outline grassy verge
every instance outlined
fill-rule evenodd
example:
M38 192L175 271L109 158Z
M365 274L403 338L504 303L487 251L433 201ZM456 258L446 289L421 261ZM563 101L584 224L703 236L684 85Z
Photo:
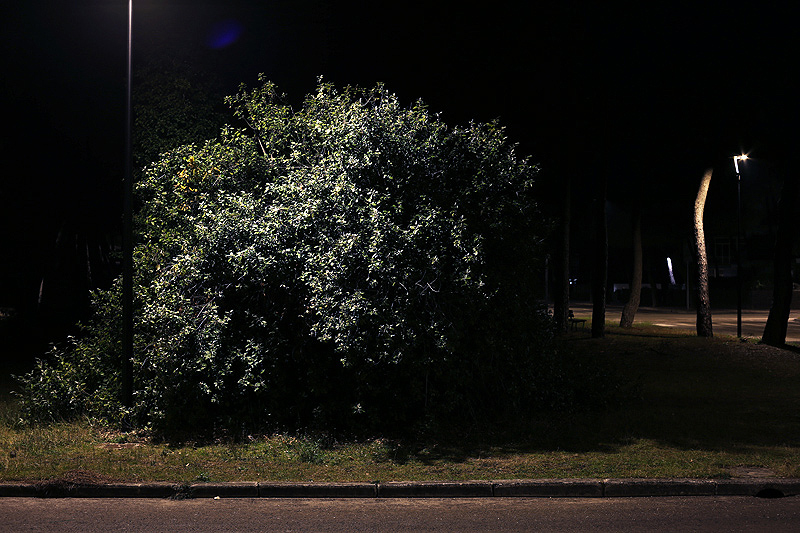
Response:
M752 466L764 468L779 476L800 477L800 354L728 338L703 339L664 328L642 326L629 330L610 327L605 339L589 339L589 329L572 334L563 341L565 350L610 365L625 382L635 384L639 397L612 411L548 416L525 428L513 428L508 437L472 430L451 438L438 438L422 444L378 439L355 443L340 443L281 435L255 436L248 442L174 446L149 442L145 435L115 433L88 421L31 428L14 427L14 400L0 395L0 480L41 480L87 471L99 479L129 481L170 481L174 482L256 480L321 481L460 480L466 479L650 477L736 477Z

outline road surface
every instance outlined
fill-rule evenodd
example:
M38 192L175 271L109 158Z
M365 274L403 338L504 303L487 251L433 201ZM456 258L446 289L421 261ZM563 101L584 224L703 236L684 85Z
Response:
M215 531L325 531L336 532L379 531L383 532L406 531L448 532L455 531L712 531L797 531L800 524L800 498L762 499L751 497L673 497L669 498L487 498L453 499L196 499L179 501L152 499L72 499L0 498L0 531L49 531L89 533L99 531Z
M641 307L636 314L635 322L646 322L656 325L696 331L696 314L694 310L661 308ZM761 339L769 310L742 310L742 337ZM723 310L712 310L713 331L715 335L726 335L737 336L737 314L736 309L725 309ZM787 342L800 343L800 310L792 310L788 324ZM622 310L622 306L608 306L606 310L606 323L618 325ZM572 303L571 308L577 317L590 318L592 311L590 304L582 304Z

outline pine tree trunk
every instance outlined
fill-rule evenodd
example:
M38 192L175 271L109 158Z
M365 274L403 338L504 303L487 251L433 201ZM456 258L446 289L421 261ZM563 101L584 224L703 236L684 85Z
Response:
M608 256L607 225L605 206L606 198L607 181L604 176L600 185L600 193L597 200L595 225L596 229L596 250L594 270L593 288L592 338L604 338L605 328L606 286L607 282Z
M623 309L620 322L620 326L626 328L632 327L640 303L642 279L642 250L641 227L641 213L638 207L636 207L633 216L633 269L630 287L630 294L627 302Z
M698 337L713 337L712 320L708 282L708 266L703 225L703 213L712 173L712 169L708 169L703 176L694 207L694 237L697 261L697 320L696 324Z
M565 180L565 188L563 198L563 206L560 239L556 253L555 270L556 287L554 293L554 300L553 309L556 331L561 334L567 333L569 328L568 316L569 308L569 260L570 238L571 204L570 180L568 176Z
M773 301L762 338L762 343L774 346L783 346L785 343L791 306L793 286L791 271L793 255L792 250L796 232L796 209L800 184L800 178L786 176L779 205L779 224L776 237L774 256L774 278Z

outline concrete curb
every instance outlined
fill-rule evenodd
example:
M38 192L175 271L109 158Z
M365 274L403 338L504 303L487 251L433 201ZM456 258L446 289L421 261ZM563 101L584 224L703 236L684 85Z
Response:
M377 483L377 496L381 498L400 498L419 497L424 498L489 497L493 497L493 481L468 481L466 482L397 482Z
M739 478L723 480L678 479L560 479L445 482L428 481L418 482L328 483L253 482L175 484L162 482L146 483L78 484L59 481L49 481L33 483L0 482L0 497L79 498L170 498L174 499L195 498L416 498L561 497L584 498L693 496L738 496L779 497L800 495L800 479L776 478Z
M261 482L259 486L259 497L276 498L376 498L378 489L376 483L291 483Z
M716 482L712 480L680 479L667 479L663 480L651 479L610 479L604 481L604 497L621 497L672 496L716 496Z
M511 480L494 482L494 496L501 497L603 497L605 490L605 481L593 479L552 479L548 480Z
M717 495L737 495L770 497L791 496L800 495L800 479L782 478L759 478L755 479L733 479L717 481Z

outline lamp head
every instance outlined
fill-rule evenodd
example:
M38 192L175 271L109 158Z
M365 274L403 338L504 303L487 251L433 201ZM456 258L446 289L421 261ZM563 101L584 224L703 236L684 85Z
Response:
M735 168L737 174L739 173L738 162L747 160L748 158L747 154L741 154L743 155L735 156L733 157Z

